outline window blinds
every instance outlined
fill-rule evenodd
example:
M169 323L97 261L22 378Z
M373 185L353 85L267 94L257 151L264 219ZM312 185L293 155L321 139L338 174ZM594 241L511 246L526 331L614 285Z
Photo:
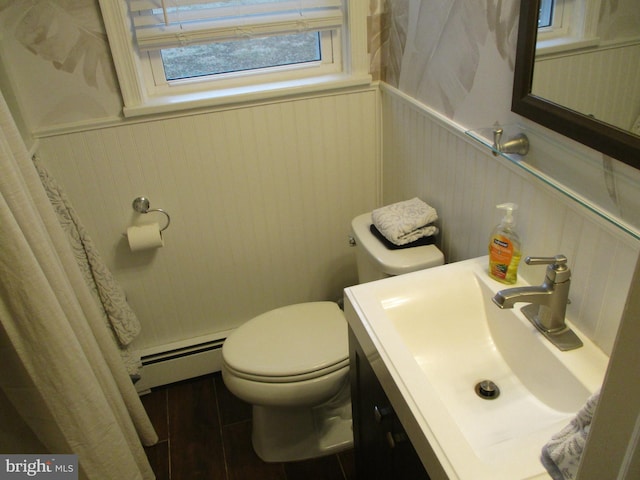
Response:
M342 0L222 0L218 1L202 0L128 0L138 47L142 50L147 50L178 47L195 44L279 34L296 33L335 29L341 27L343 22L343 13Z

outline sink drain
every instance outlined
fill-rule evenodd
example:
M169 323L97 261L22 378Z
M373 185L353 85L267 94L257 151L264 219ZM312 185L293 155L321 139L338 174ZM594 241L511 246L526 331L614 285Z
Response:
M484 399L490 399L488 400L496 399L500 395L500 391L498 387L495 383L490 380L484 380L475 385L475 391L478 396Z

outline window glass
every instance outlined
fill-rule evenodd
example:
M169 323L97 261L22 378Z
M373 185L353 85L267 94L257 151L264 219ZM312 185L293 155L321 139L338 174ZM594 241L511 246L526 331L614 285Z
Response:
M543 28L552 26L553 20L554 0L541 0L539 15L538 20L538 28Z
M320 36L318 32L307 32L299 34L280 35L229 41L175 48L161 49L161 55L167 81L237 72L313 62L318 62L322 60L320 43Z

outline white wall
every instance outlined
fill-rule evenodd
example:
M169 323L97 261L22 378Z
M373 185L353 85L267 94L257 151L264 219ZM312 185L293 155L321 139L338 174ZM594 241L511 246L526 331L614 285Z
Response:
M256 314L281 305L302 301L339 298L342 287L356 282L353 254L346 242L351 217L380 205L380 161L377 92L369 91L272 104L87 131L41 139L40 156L64 187L109 265L123 284L144 328L135 346L148 349L182 340L232 329ZM574 273L569 313L603 350L610 353L640 246L638 242L546 186L484 150L415 103L387 88L383 95L383 204L417 195L439 209L442 231L441 246L449 262L485 254L488 232L501 219L494 205L509 200L521 204L518 219L525 255L567 254ZM154 207L164 208L173 216L162 250L132 254L121 234L135 219L130 203L138 195L148 195ZM520 267L533 283L542 280L541 267Z
M520 204L516 217L517 229L523 243L522 255L551 256L561 253L567 255L572 273L572 282L567 316L606 353L611 353L640 249L640 242L531 176L499 157L494 157L488 149L471 140L452 124L423 105L391 88L383 88L383 200L387 203L418 196L438 209L442 233L440 244L448 262L486 255L489 236L492 228L499 222L502 214L495 209L495 205L509 201ZM519 273L531 283L543 283L544 267L529 267L522 262Z
M90 130L41 139L40 157L66 191L105 260L123 286L142 323L142 333L134 345L142 350L234 328L248 319L271 308L298 302L341 298L343 288L356 282L355 258L347 240L351 218L380 204L378 92L371 90L323 96ZM164 208L171 216L171 226L164 232L165 246L158 250L131 253L122 234L135 219L130 202L140 194L149 197L152 208Z

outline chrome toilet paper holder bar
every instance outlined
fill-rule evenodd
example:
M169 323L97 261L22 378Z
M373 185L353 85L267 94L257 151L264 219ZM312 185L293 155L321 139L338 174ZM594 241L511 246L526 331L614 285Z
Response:
M150 202L148 198L141 196L134 199L132 203L132 206L135 211L142 214L145 214L153 212L158 212L164 214L166 217L166 223L163 228L160 228L160 232L162 232L168 228L171 222L170 215L164 210L159 208L155 209L150 209Z

